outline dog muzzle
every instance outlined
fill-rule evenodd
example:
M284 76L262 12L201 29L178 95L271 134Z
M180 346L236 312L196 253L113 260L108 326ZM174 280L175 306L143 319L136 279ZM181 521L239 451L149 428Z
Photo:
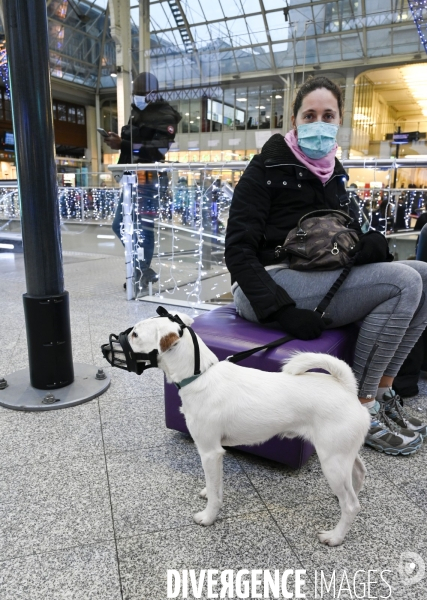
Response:
M108 343L101 346L101 350L105 359L113 366L131 372L141 375L144 370L158 366L157 362L158 350L155 349L148 353L140 353L134 352L128 341L128 336L134 327L131 327L118 335L114 334L110 334Z
M134 352L128 340L128 336L134 327L131 327L118 335L114 334L110 334L108 343L101 345L101 350L108 363L115 367L141 375L146 369L158 367L158 349L154 349L148 353L142 353ZM182 337L184 329L188 330L192 338L195 350L194 363L194 376L200 375L200 353L199 346L196 335L193 330L182 322L178 315L171 315L164 307L159 306L156 311L159 317L165 317L178 324L180 328L179 335Z

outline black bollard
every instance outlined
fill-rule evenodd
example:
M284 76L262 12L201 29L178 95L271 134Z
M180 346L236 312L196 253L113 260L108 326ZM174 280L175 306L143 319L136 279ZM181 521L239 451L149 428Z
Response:
M27 293L23 295L29 356L30 380L32 386L39 389L48 390L59 388L72 384L74 380L68 298L68 292L64 291L60 222L57 192L53 120L49 64L49 51L46 6L46 0L3 0L3 17L9 66L9 72L18 183L21 207L21 218Z

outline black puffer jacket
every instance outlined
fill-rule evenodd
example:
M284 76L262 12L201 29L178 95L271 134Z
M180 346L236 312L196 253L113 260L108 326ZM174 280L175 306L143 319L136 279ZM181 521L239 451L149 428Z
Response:
M174 140L178 124L182 118L178 112L165 101L160 99L149 103L142 111L133 104L131 118L128 124L122 127L121 134L121 152L118 164L125 164L135 162L149 163L159 161L164 161L165 154L169 149ZM132 162L131 139L134 151L133 155L134 159Z
M230 211L225 242L225 259L233 282L237 281L251 304L260 323L268 321L268 317L284 306L296 306L285 290L276 284L263 266L281 262L274 258L274 248L284 242L288 232L296 226L300 217L313 210L328 208L348 211L349 202L345 187L347 176L340 162L336 160L335 169L330 179L324 184L310 171L299 162L289 148L282 135L276 134L269 139L262 149L261 154L255 156L247 167L235 189ZM350 226L361 233L357 215L352 215L355 222Z

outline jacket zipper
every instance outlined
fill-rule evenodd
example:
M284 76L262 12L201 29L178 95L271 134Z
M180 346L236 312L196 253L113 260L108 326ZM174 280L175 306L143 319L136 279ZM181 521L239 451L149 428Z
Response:
M379 347L379 344L374 344L374 345L368 357L359 385L359 389L362 389L365 381L368 369L376 352Z

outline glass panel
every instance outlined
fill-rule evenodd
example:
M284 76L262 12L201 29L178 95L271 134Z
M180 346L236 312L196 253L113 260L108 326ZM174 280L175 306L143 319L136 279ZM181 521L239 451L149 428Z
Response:
M269 10L279 8L284 9L285 7L283 1L284 0L264 0L264 4L265 10ZM292 3L295 4L295 2Z
M270 35L272 41L276 41L281 40L289 38L288 37L289 24L285 22L282 12L274 12L272 13L267 13L267 19Z
M243 14L240 2L239 0L220 0L221 5L223 13L227 16L227 18L238 16Z
M238 51L236 54L237 65L240 72L245 71L256 71L256 66L254 58L252 52L248 51L249 52L243 51Z
M251 36L252 43L267 43L267 38L264 21L262 15L258 15L260 16L246 17L247 26Z
M207 20L214 20L223 18L224 15L221 4L219 0L210 0L202 3L203 12ZM197 22L196 19L202 11L198 10L193 12L194 18L193 22ZM200 18L198 22L204 21L204 18ZM231 13L227 13L230 15L231 17Z
M259 0L241 0L241 2L243 6L243 14L248 14L253 13L260 12L260 7Z
M273 51L273 53L280 52L284 52L292 49L292 43L284 42L282 43L276 43L272 45Z
M76 122L76 107L68 106L68 121L71 122Z
M201 6L199 0L191 0L186 2L183 6L187 20L190 25L194 23L201 23L207 20L204 16L204 7ZM216 9L217 9L216 16L210 18L218 18L218 15L222 15L221 9L217 3ZM211 2L208 3L211 4Z
M163 29L167 29L171 27L176 27L176 24L173 18L170 20L163 9L163 6L167 3L163 3L159 4L150 4L150 18L152 22L152 30ZM168 15L171 16L169 11Z
M241 18L242 19L231 19L226 22L230 31L230 35L232 36L232 43L234 47L245 45L251 45L251 40L248 31L245 19Z
M195 41L196 42L204 41L205 42L210 40L211 39L211 35L209 30L207 26L205 25L197 25L199 26L189 28L191 31Z
M66 105L62 104L58 104L57 107L58 120L61 121L67 121L67 109Z
M272 68L270 52L268 47L257 47L253 49L254 56L256 65L258 70L267 70Z
M85 111L83 107L79 108L79 106L76 110L77 120L77 124L81 124L84 125L85 123Z

